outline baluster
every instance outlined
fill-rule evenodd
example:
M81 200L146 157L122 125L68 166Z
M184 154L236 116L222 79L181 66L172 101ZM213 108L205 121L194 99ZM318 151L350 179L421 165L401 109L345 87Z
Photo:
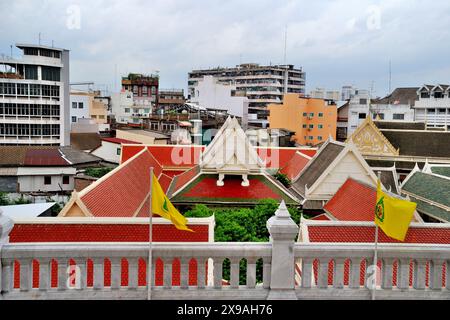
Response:
M180 287L183 289L188 289L189 285L189 258L180 258Z
M441 290L442 288L442 277L443 271L442 269L444 260L432 260L432 262L430 270L430 280L431 278L430 284L430 288L433 290Z
M319 264L318 283L318 287L321 288L327 288L328 286L329 275L328 272L329 263L329 259L323 258L321 259L319 259Z
M121 258L112 258L110 259L111 263L111 289L114 290L120 289L121 285L121 275L122 277L121 269Z
M397 283L397 287L400 289L405 289L409 288L409 277L410 265L410 261L409 259L405 259L403 258L398 261L399 267L398 265L397 271L398 269Z
M61 291L68 289L67 287L68 271L68 262L66 258L60 258L62 259L57 259L57 277L58 275L57 282L57 288L60 292Z
M426 265L427 261L424 259L416 259L414 266L414 278L413 285L414 289L420 290L424 290L426 286Z
M256 284L256 259L254 258L247 258L247 273L246 282L247 288L251 288L251 289L255 288Z
M32 287L32 268L31 263L32 265L32 260L30 259L21 259L20 262L20 291L29 291Z
M51 259L40 259L39 262L39 290L44 291L46 291L50 289L50 273Z
M271 258L267 257L265 258L263 258L263 288L266 289L270 288L271 274Z
M312 273L313 267L313 259L307 258L303 258L301 262L302 267L301 272L301 287L304 288L311 288L312 283L312 279L313 271Z
M233 288L237 288L239 287L240 273L240 259L238 258L232 258L230 261L230 266L231 264L230 271L230 287Z
M87 288L87 259L85 258L79 258L76 260L76 264L77 266L79 271L79 275L78 275L80 279L79 282L79 289L81 290L85 290L83 289Z
M361 268L361 258L352 258L350 264L350 272L349 283L349 287L353 289L359 289L361 285L360 286Z
M164 275L163 280L164 288L167 289L171 289L172 287L172 269L173 259L165 258L167 259L163 259L164 269Z
M127 258L128 264L128 288L131 289L137 289L138 285L138 276L139 272L138 267L138 258L134 257L130 258Z
M93 278L94 276L93 289L95 290L99 290L104 288L104 259L102 258L94 258L93 261Z
M1 272L1 283L0 292L2 292L7 293L12 291L13 287L13 279L14 275L13 260L11 259L5 259L1 261L2 265Z
M393 285L393 265L394 259L390 258L384 258L383 261L383 265L382 272L381 277L382 275L381 282L381 288L384 289L392 289Z
M446 263L446 289L449 290L450 290L450 260L447 260Z
M215 258L213 264L214 267L213 271L214 279L214 288L219 289L223 288L222 287L222 276L223 262L223 258Z
M205 277L205 271L206 267L207 259L201 258L197 258L197 285L199 289L204 289L205 287L206 280Z
M344 286L344 264L346 259L340 258L336 259L335 259L333 271L333 287L335 288L342 289Z

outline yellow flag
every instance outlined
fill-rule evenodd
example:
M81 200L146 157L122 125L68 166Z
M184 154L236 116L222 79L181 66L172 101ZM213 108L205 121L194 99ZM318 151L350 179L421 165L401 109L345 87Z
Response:
M193 232L195 232L187 227L187 220L173 205L169 200L165 194L158 180L153 173L152 192L152 212L164 218L170 220L174 224L177 229L182 230Z
M415 211L417 204L409 201L394 198L386 194L382 190L380 181L378 181L377 192L377 199L375 211L375 222L384 232L387 236L400 241L404 241L407 232Z

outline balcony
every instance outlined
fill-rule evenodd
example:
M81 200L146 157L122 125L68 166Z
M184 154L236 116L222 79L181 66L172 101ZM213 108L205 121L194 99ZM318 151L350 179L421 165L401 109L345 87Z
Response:
M152 299L333 299L371 299L370 264L373 260L374 246L370 244L322 244L294 243L299 228L290 218L286 209L282 204L276 214L266 222L273 241L268 243L155 243L153 251L151 295ZM0 249L1 299L147 299L147 280L148 243L129 244L81 243L52 244L44 243L7 243L7 237L12 227L12 221L0 215ZM377 286L376 295L377 299L450 299L450 293L450 245L426 245L383 244L379 246L378 254L381 279ZM226 258L230 261L230 283L224 286L223 277L223 263ZM239 284L240 262L243 258L246 262L246 284ZM257 282L258 261L262 274L261 281ZM126 273L122 271L124 259L127 263Z

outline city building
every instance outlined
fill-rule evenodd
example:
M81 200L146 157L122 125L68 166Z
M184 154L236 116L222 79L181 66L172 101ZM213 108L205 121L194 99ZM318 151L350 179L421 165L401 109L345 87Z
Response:
M268 108L270 113L268 118L270 129L287 129L296 133L293 138L297 144L304 145L309 145L313 146L325 142L329 136L336 140L337 112L337 108L335 103L330 100L317 99L302 97L297 94L288 94L284 96L284 101L281 105L275 104L271 104Z
M23 50L23 56L19 59L11 57L0 57L0 145L70 145L70 116L69 57L69 50L39 45L16 44L17 48Z
M70 97L71 102L70 115L72 132L81 119L92 119L97 126L97 131L109 131L108 117L109 99L108 97L102 97L100 91L76 91L72 90Z
M245 91L238 91L236 83L227 82L229 83L221 82L218 78L208 75L196 81L196 84L192 86L194 92L189 101L191 103L207 109L211 109L226 110L229 115L235 116L241 118L242 126L246 127L249 119L248 118L249 99L248 99Z
M311 98L329 100L337 101L341 100L341 92L337 90L327 90L324 88L315 88L317 89L311 91L309 95Z
M420 88L396 88L392 93L385 97L380 99L372 99L370 107L370 111L371 115L374 119L377 118L388 121L401 121L412 122L415 118L415 113L414 106L417 99L417 90Z
M158 99L158 109L161 110L161 109L165 111L178 107L184 104L186 101L184 94L184 90L182 89L161 89L159 90Z
M91 151L90 153L95 156L100 158L109 163L119 164L120 162L122 148L122 144L139 144L138 142L122 139L116 137L114 138L102 138L102 145L97 148Z
M341 94L341 98L340 100L344 101L352 99L356 93L357 89L357 88L352 85L346 85L342 87Z
M338 117L337 132L340 138L340 139L344 139L352 134L358 127L370 114L370 94L368 90L359 90L355 89L350 96L347 103L339 106Z
M146 130L132 129L124 129L120 130L116 130L116 138L122 139L130 141L135 141L135 143L164 145L169 143L170 139L170 136L158 132Z
M428 128L433 128L445 130L450 130L450 85L439 85L425 85L417 90L418 99L415 103L414 107L415 111L415 120L425 122Z
M282 65L260 66L259 64L251 63L238 65L234 68L223 68L219 67L214 69L194 70L188 74L188 99L192 99L196 98L196 93L195 88L203 77L209 75L213 76L221 83L235 84L237 91L244 91L249 100L249 123L255 126L266 127L267 123L267 105L273 103L283 103L283 94L290 93L305 94L305 72L300 68L295 68L294 65Z
M90 110L91 98L88 93L82 92L78 92L72 91L70 94L70 112L71 132L73 125L78 123L80 119L90 119Z

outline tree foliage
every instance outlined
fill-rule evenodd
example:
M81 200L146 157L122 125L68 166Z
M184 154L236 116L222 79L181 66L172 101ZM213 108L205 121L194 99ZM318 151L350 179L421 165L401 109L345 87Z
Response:
M269 233L266 227L266 223L269 218L273 216L279 205L277 201L273 199L263 199L253 208L210 208L202 204L197 205L192 209L185 213L185 217L209 217L214 215L216 224L215 229L215 242L265 242L269 241ZM301 211L294 207L287 207L295 223L299 224L300 220ZM246 264L243 259L240 264L240 283L245 285L246 273ZM223 267L223 275L224 279L229 280L230 266L229 261L225 260ZM262 282L262 261L257 261L257 281Z
M102 167L98 168L87 168L85 171L85 175L90 176L96 178L100 178L107 174L108 173L113 170L113 168L105 167Z

